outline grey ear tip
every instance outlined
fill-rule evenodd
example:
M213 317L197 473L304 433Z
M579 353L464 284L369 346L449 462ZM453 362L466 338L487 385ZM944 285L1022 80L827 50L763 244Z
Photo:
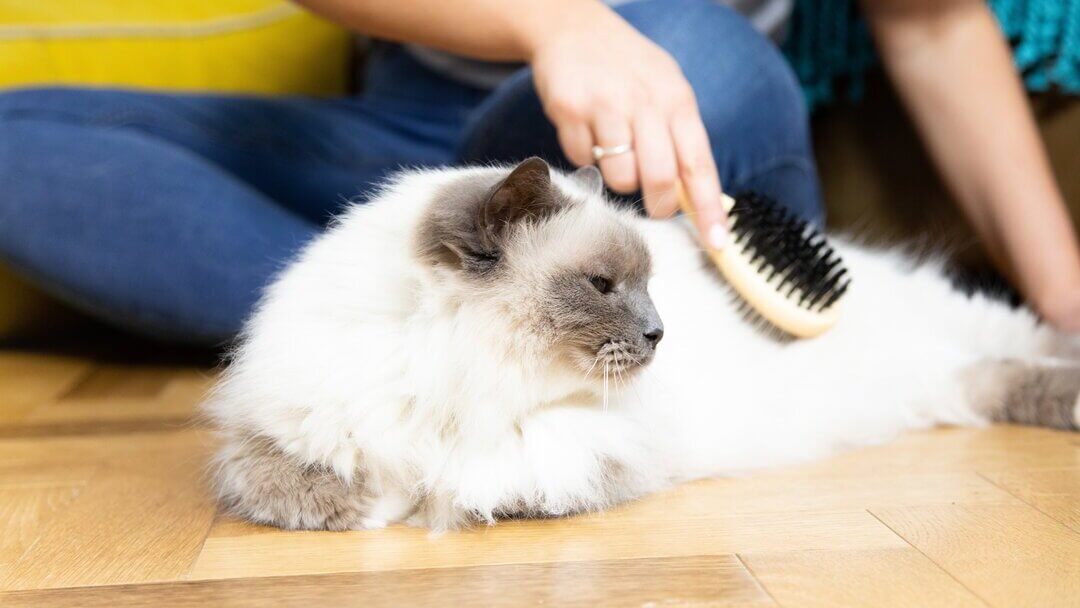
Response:
M551 168L549 164L543 159L539 157L532 157L526 162L530 162L538 171L542 171L548 174L551 172Z
M526 174L540 174L550 176L550 167L545 160L537 156L533 156L524 160L519 163L512 169L511 174L515 174L519 175Z

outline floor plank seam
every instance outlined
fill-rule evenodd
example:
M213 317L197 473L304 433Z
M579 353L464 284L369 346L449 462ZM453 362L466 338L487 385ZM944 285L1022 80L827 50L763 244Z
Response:
M753 574L740 555L728 553L705 553L691 555L669 556L641 556L594 559L590 558L549 561L521 561L464 565L404 567L384 570L347 570L328 572L260 575L216 578L164 578L135 581L63 585L59 586L16 588L0 588L0 597L44 593L58 594L66 592L121 590L161 587L210 585L215 586L252 581L268 582L278 580L303 579L331 579L350 575L367 576L393 575L402 573L413 574L435 571L478 570L522 566L559 566L567 564L578 564L593 565L599 563L610 563L674 559L683 560L724 557L734 555L751 576L753 580L777 606L782 606Z
M775 597L773 593L758 577L753 571L753 570L743 557L741 553L735 553L736 558L748 572L752 578L773 602L777 607L783 607L783 604Z
M438 541L409 529L337 534L280 532L219 513L205 466L218 441L197 408L213 375L202 363L151 362L0 353L0 542L0 605L133 607L187 601L197 607L231 599L253 608L285 600L306 608L314 597L372 599L372 605L411 605L405 597L463 606L482 605L511 589L553 605L587 594L590 606L611 603L673 605L681 598L695 605L805 606L824 605L987 607L1070 604L1080 591L1075 575L1080 537L1080 435L1016 425L997 425L984 429L941 429L909 434L891 443L768 474L695 482L597 515L538 522L508 522L486 532Z
M1025 505L1063 526L1073 534L1080 535L1080 529L1074 528L1069 522L1061 520L1053 514L1048 512L1033 502L1026 499L1008 488L997 483L992 479L981 472L977 471L975 473L996 487L1007 493L1015 498ZM1059 468L1057 469L1042 469L1045 470L1074 470L1071 468Z
M207 427L193 423L189 417L176 417L174 418L150 418L103 422L95 421L72 423L32 425L21 424L0 425L0 440L17 440L45 438L49 439L84 438L143 433L167 433L183 431L191 428L202 429Z
M925 558L943 573L950 578L967 591L980 602L989 608L993 608L994 605L962 581L958 579L955 575L919 548L912 543L869 509L865 511L878 521L906 544Z
M202 555L219 514L215 508L215 513L208 523L202 537L198 550L195 552L194 557L182 575L176 579L179 582L186 582L191 581L191 574Z

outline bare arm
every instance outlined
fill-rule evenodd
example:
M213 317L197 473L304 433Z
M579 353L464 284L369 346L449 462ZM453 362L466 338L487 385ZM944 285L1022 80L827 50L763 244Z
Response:
M574 15L584 19L597 19L598 12L606 8L594 2L575 0L465 0L457 1L435 0L297 0L299 4L353 30L386 40L419 44L479 59L505 61L528 61L538 40L547 32L557 27L564 16Z
M999 268L1016 282L1031 304L1051 322L1070 331L1080 331L1080 250L1061 194L1055 182L1009 50L993 16L983 0L861 0L884 63L941 173Z
M719 248L726 240L726 215L722 207L719 177L692 88L671 56L639 33L599 0L298 0L308 8L350 28L383 39L420 44L479 59L530 62L537 90L547 116L557 128L559 141L568 159L579 166L593 163L592 145L608 147L632 144L631 152L601 159L599 166L608 185L617 192L630 193L641 188L649 215L665 218L676 211L675 182L683 181L697 210L695 218L703 240Z

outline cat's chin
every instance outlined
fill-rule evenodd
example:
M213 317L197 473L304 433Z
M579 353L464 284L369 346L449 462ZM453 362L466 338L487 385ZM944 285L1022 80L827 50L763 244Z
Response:
M606 365L610 371L622 374L635 372L647 367L655 355L655 349L643 349L631 343L619 341L611 341L602 346L595 355L601 365Z
M606 346L598 352L590 355L584 354L575 357L569 362L569 366L585 379L602 384L606 378L613 379L617 377L620 381L635 376L646 368L652 361L653 353L640 353L615 349Z

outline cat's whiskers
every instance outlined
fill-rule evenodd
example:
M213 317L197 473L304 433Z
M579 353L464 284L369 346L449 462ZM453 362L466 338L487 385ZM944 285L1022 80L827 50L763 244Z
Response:
M616 367L616 390L624 390L627 385L627 381L625 376L626 368L625 358L630 356L629 354L624 352L624 361L620 361L618 357L618 352L615 353ZM622 388L618 387L621 382Z
M637 383L631 381L625 382L630 388L639 405L643 405L643 401L637 388ZM638 365L638 371L645 371L649 368L647 365L643 366L640 365L642 358L639 354L633 358L632 364Z
M608 389L609 367L609 362L605 357L604 368L604 377L603 396L602 400L603 410L607 412L608 404Z
M613 360L613 364L612 368L613 372L613 378L614 390L617 394L619 389L619 374L620 364L618 354L618 350L614 349L611 354Z
M592 372L595 368L600 360L601 354L598 352L594 358L592 365L588 368L583 377L587 380Z

